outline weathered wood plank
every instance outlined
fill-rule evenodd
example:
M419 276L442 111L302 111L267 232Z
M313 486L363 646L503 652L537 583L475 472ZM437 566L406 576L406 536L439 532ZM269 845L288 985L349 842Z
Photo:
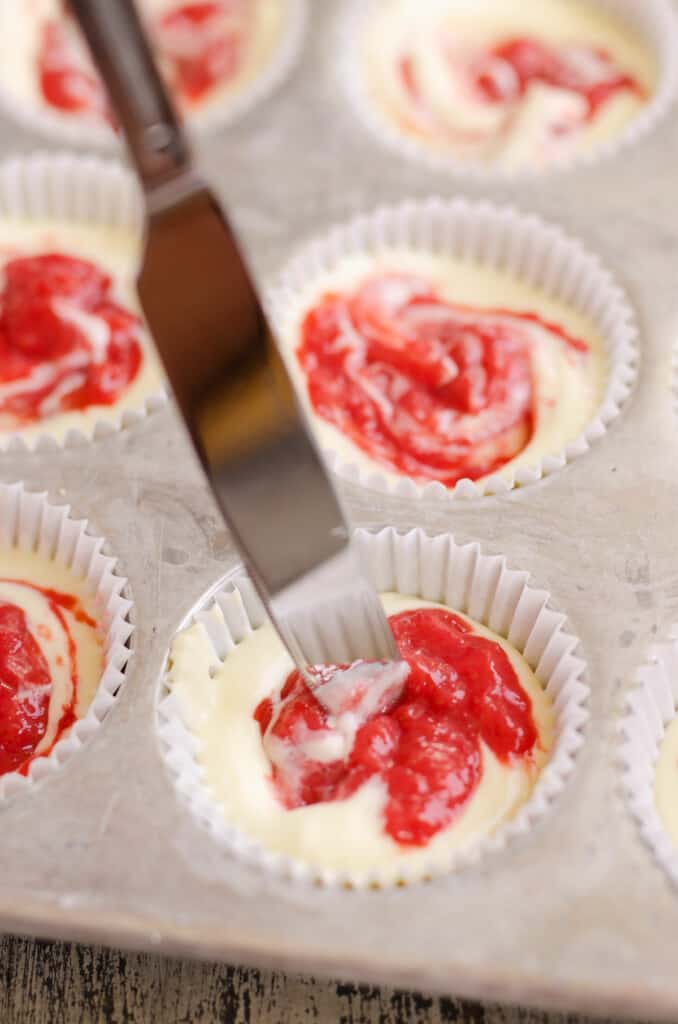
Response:
M210 1024L217 1021L226 1024L400 1024L587 1024L584 1018L502 1008L371 987L329 983L308 978L122 952L70 944L40 942L8 936L0 940L0 1024Z

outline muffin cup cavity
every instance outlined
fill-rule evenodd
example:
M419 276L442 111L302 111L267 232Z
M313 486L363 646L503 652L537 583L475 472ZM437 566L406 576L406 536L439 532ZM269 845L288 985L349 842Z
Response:
M90 533L87 521L70 517L69 507L50 504L45 494L28 492L21 483L9 485L0 484L0 547L12 547L39 554L47 562L55 562L69 570L75 577L89 583L99 615L98 621L102 636L104 661L102 674L91 703L86 712L55 745L49 754L31 761L26 775L10 772L0 776L0 801L15 794L26 793L38 782L54 773L94 735L114 703L124 681L125 669L131 653L129 643L133 628L131 621L132 603L126 594L127 580L115 572L116 559L104 553L105 540Z
M367 22L380 0L350 0L339 16L335 27L336 73L339 87L366 130L376 140L404 159L416 162L433 173L445 172L472 180L507 184L582 167L590 167L618 157L628 147L638 143L654 130L674 104L678 89L678 18L669 0L587 0L591 5L614 17L642 38L651 51L657 66L657 80L653 94L643 107L626 125L615 138L594 143L590 148L556 159L544 166L503 166L476 159L465 159L436 149L399 129L371 98L361 62L360 40Z
M143 208L139 190L132 174L121 165L92 156L87 157L63 153L56 154L38 153L28 157L12 158L0 164L0 221L42 221L74 227L130 230L140 237L143 230ZM78 446L138 423L165 404L167 396L163 386L159 385L142 399L139 405L116 410L113 405L111 415L73 426L58 439L49 433L49 420L44 421L44 432L31 424L31 435L27 439L21 429L0 435L0 451L55 450L62 447ZM130 267L130 277L137 268Z
M267 302L272 324L279 335L292 337L305 310L309 287L354 258L379 257L393 250L457 260L499 272L542 291L546 298L558 300L589 319L603 339L608 363L607 382L602 401L593 419L566 447L539 460L533 465L508 466L479 480L461 479L451 489L438 482L419 483L405 476L383 473L378 465L352 461L328 446L323 449L330 468L341 479L396 497L448 501L504 493L548 477L586 452L619 414L634 385L638 358L635 318L624 293L594 254L554 225L510 207L458 199L450 201L437 197L422 201L408 201L396 206L385 206L337 227L305 247L291 260L269 292ZM286 349L289 361L297 357Z
M621 758L624 786L630 809L639 827L642 838L674 883L678 886L678 848L669 835L661 819L655 797L655 778L658 755L666 730L678 713L678 625L671 630L668 639L653 648L645 664L637 671L636 684L627 697L625 713L620 724L621 744Z
M231 94L211 104L194 119L189 119L185 129L198 140L234 123L277 90L291 73L301 54L305 37L308 18L308 0L286 0L285 23L270 58L258 73ZM94 118L85 119L62 112L48 106L25 101L0 81L0 108L23 127L62 144L89 150L114 151L121 148L121 136L107 124Z
M161 683L157 712L158 735L165 760L179 794L189 810L231 857L241 858L267 872L310 884L364 888L417 882L478 861L487 853L502 851L510 841L524 835L544 816L565 784L583 740L583 730L587 717L588 686L583 680L586 665L577 652L578 641L566 628L565 616L551 608L549 593L529 585L527 573L508 568L504 556L482 554L478 543L458 544L451 535L430 536L418 529L403 535L390 527L374 533L359 529L355 535L361 556L378 589L439 602L464 613L507 639L525 658L548 693L556 713L555 743L530 795L512 819L500 825L494 833L454 853L445 864L426 864L424 868L381 871L378 865L362 874L342 872L297 860L263 847L228 820L228 807L218 805L205 781L200 761L200 742L189 730L168 671ZM267 619L250 579L241 572L221 589L212 593L186 621L183 628L199 623L204 630L213 656L214 669L219 667L237 644Z

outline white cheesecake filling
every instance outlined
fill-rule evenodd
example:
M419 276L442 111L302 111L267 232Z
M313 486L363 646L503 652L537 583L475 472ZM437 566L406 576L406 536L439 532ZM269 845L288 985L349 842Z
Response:
M660 818L673 843L678 847L678 715L668 726L660 745L655 771L654 795L657 808Z
M90 261L112 278L111 298L133 314L141 315L135 284L135 277L140 255L140 237L131 230L97 225L78 226L67 223L44 221L1 221L0 226L0 287L3 282L2 267L11 259L49 253L58 253ZM137 335L142 351L142 361L138 373L127 388L113 404L93 404L84 409L55 413L57 393L52 391L43 405L41 419L25 425L0 410L0 435L19 432L26 441L46 434L61 442L72 428L89 435L98 421L117 421L124 410L143 410L146 399L161 392L163 381L162 370L147 331L142 327ZM108 340L108 329L104 322L63 302L59 308L60 315L76 324L86 335L96 358L103 356ZM46 361L35 368L33 381L36 388L48 382L55 369ZM0 396L26 390L27 377L16 381L0 382ZM77 355L71 354L61 358L73 363L73 378L66 377L62 384L77 386Z
M369 97L391 126L431 148L451 152L461 159L477 159L509 167L543 165L616 137L639 111L654 89L657 78L656 62L647 44L631 29L591 0L530 0L521 4L492 0L427 0L382 0L368 17L360 46L360 59ZM479 55L485 54L502 41L525 37L558 49L579 47L578 71L596 76L595 51L603 51L618 70L634 78L646 97L629 90L618 91L599 107L591 119L586 119L586 105L581 95L545 82L533 81L515 103L489 103L477 95L470 84L468 70ZM509 95L515 71L509 66L497 60L488 70ZM420 101L413 100L399 71L403 55L408 58Z
M35 752L36 756L51 749L63 711L73 700L73 691L68 636L45 595L27 584L58 591L77 598L83 611L96 622L98 614L93 595L86 581L77 578L66 568L35 553L12 548L0 548L0 604L12 604L24 611L29 631L39 646L47 663L51 680L47 729ZM99 630L81 621L70 610L59 608L75 644L78 685L74 711L78 719L84 716L92 701L103 671L103 647Z
M247 635L228 655L214 674L214 655L204 627L196 623L180 633L172 643L169 678L172 693L176 696L186 725L199 744L197 755L207 788L223 812L224 819L267 848L318 868L347 872L358 882L376 868L384 880L395 882L403 871L424 872L447 866L453 852L493 832L503 822L511 818L530 795L555 739L555 713L550 700L522 655L500 637L475 622L473 631L500 644L507 654L530 701L539 739L531 762L501 763L482 742L482 776L479 784L454 821L422 847L405 846L394 841L383 829L382 813L387 795L381 779L375 775L348 799L285 810L271 782L271 764L263 746L259 725L252 715L260 702L277 691L293 666L272 628L267 624ZM415 608L444 606L392 593L381 596L388 615ZM330 753L321 749L321 760Z
M580 353L554 334L536 326L520 325L520 329L530 336L533 373L533 432L528 442L517 455L505 463L497 472L508 475L521 466L534 466L546 456L558 454L581 433L594 417L603 399L607 382L608 360L603 338L590 320L570 307L518 279L487 267L431 254L393 249L374 255L352 256L333 271L314 280L299 292L284 322L275 325L286 362L322 446L338 455L343 463L351 463L371 471L378 471L394 484L402 475L374 460L332 424L316 414L309 398L305 374L296 355L304 317L327 292L351 292L365 279L383 273L413 273L431 283L442 300L483 310L491 309L535 313L543 320L553 323L588 346L588 352Z
M65 111L47 103L41 92L38 65L42 28L47 20L64 20L62 0L2 0L0 7L0 40L6 41L0 62L0 88L15 97L20 107L38 107L61 119L81 122L85 130L90 123L100 132L105 125L98 113ZM192 119L198 119L248 86L272 61L286 25L286 0L257 0L246 5L246 29L240 62L234 75L213 88L198 102L185 107ZM152 34L154 21L169 11L183 5L197 4L201 0L139 0L140 12ZM88 50L76 30L69 26L68 45L79 66L92 70ZM234 26L240 24L239 16L234 15Z

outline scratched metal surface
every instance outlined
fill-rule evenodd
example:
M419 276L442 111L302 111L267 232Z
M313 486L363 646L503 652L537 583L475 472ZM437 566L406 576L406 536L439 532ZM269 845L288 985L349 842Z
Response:
M548 588L580 638L592 688L591 721L574 775L551 814L509 851L435 883L377 894L312 890L270 879L224 856L179 803L162 761L154 730L154 705L161 668L172 633L203 592L234 565L234 553L170 407L131 430L81 449L55 455L2 456L0 478L44 489L90 520L119 556L136 604L135 652L120 701L87 748L27 797L0 808L0 930L81 939L463 995L645 1017L678 1016L674 937L678 932L678 897L641 843L620 794L615 742L620 701L649 644L678 619L678 554L673 540L678 504L678 441L670 391L670 357L678 335L677 220L672 173L678 159L678 114L674 111L649 140L602 166L521 186L482 189L393 159L356 124L331 72L332 24L337 0L312 3L312 25L301 69L277 96L202 150L205 167L230 204L262 281L278 269L293 247L331 223L390 199L461 192L504 199L559 222L598 251L628 290L642 327L639 384L623 416L584 459L536 486L505 496L437 510L344 488L354 522L447 530L508 556L511 565L529 570L536 584ZM40 142L4 123L1 136L5 152L33 149Z

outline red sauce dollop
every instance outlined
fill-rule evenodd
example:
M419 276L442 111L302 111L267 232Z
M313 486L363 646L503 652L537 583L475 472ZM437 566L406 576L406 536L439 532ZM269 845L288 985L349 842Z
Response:
M180 5L163 14L156 26L156 43L160 56L169 70L169 80L176 92L189 104L198 102L216 86L228 81L236 74L240 66L247 25L247 4L240 0L206 0L197 3Z
M239 70L251 20L251 0L200 0L193 3L180 3L166 11L150 25L157 57L175 93L189 105L199 103L214 87L229 81ZM65 11L61 20L47 20L42 27L37 61L40 86L43 97L49 105L65 112L95 114L112 122L105 90L85 52L78 44L77 28Z
M40 86L43 97L50 106L66 112L95 114L106 120L111 120L106 93L94 69L75 45L74 27L65 21L48 20L42 27L37 61Z
M307 759L294 752L299 743L328 728L328 713L298 671L289 674L278 700L265 699L255 710L265 746L279 740L293 755L272 764L272 779L280 800L287 809L346 798L376 774L383 779L387 792L383 823L386 834L402 845L423 846L456 818L482 778L481 739L502 763L531 760L538 738L529 695L524 691L506 653L498 643L474 633L471 626L459 616L444 609L416 609L389 617L403 659L411 669L396 700L389 698L359 727L348 759L327 762ZM324 666L319 682L327 681L335 670Z
M578 45L560 48L550 47L545 43L528 37L520 37L504 41L490 50L486 57L478 62L475 69L475 83L481 95L490 103L505 103L523 97L532 83L540 83L577 94L585 100L587 105L586 120L593 119L602 105L620 91L629 91L642 98L645 94L639 83L630 75L620 70L609 55L601 50ZM495 74L497 63L512 69L513 76Z
M541 326L579 354L586 352L586 344L532 313L474 309L443 300L432 285L419 277L386 272L367 279L353 292L327 294L304 316L296 355L306 375L309 398L316 413L338 429L375 462L420 481L437 480L450 487L463 478L477 479L497 469L516 456L531 439L535 423L531 349L527 326Z
M62 412L84 409L95 404L111 405L124 393L138 373L142 360L140 340L141 320L111 298L111 278L90 262L56 253L12 259L4 265L4 283L0 307L0 424L5 418L13 428ZM95 350L77 320L79 313L95 318L106 343Z
M456 90L467 88L470 101L505 107L506 119L498 131L500 137L512 129L514 113L532 85L540 84L566 91L583 99L585 103L582 115L544 126L552 137L568 135L594 119L603 105L617 94L628 91L643 100L647 93L638 81L618 67L611 56L602 50L577 44L555 47L536 39L527 36L506 39L485 51L464 60L453 40L449 43L443 38L441 44L449 51L447 57L450 70L462 76L453 86ZM412 104L411 117L404 111L406 127L436 137L448 137L462 144L487 142L489 138L481 131L456 131L440 118L434 109L427 105L425 91L420 85L411 53L404 51L399 58L398 71L403 86Z
M0 775L15 770L25 775L36 756L46 756L75 721L79 684L76 645L64 613L68 613L95 629L96 624L82 608L76 597L20 580L2 580L33 589L45 597L65 636L68 652L71 687L70 697L64 706L50 746L36 755L36 750L47 731L52 684L48 664L38 641L32 633L24 611L14 604L0 600Z

